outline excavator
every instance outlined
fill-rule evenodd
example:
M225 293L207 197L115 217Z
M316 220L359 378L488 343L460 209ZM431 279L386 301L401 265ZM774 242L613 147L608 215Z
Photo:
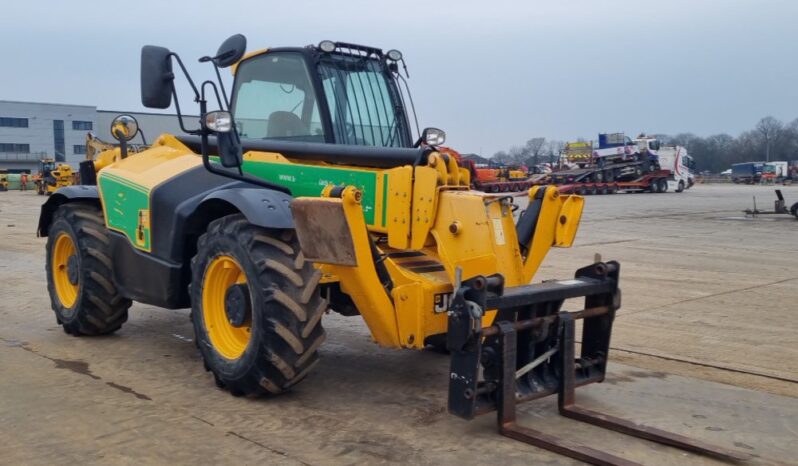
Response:
M613 320L620 306L619 263L597 261L576 270L572 279L532 282L549 249L574 243L584 202L581 196L561 194L554 186L532 186L526 193L529 205L521 212L512 195L472 191L469 171L444 149L445 133L436 127L413 131L409 90L400 70L407 70L401 52L329 40L311 46L262 49L247 53L245 36L233 35L213 55L198 59L212 67L217 79L194 83L179 54L159 46L143 46L141 57L141 96L144 107L164 110L174 104L184 134L164 134L135 154L126 145L138 132L137 121L120 116L111 127L119 146L96 155L81 186L62 187L42 206L37 233L46 238L47 286L56 320L68 334L92 336L114 333L124 324L133 301L170 309L190 308L197 347L217 386L237 396L276 396L297 387L321 360L318 351L326 336L322 321L327 310L363 319L376 345L414 351L443 340L449 353L448 411L464 420L495 411L500 434L593 464L633 464L624 458L518 424L516 405L555 394L562 415L628 434L728 460L746 459L748 455L587 409L575 403L576 388L605 380ZM183 120L175 84L178 69L187 80L192 99L199 104L199 127ZM220 76L223 68L233 71L232 91L227 92ZM566 302L580 301L576 308L563 309ZM577 320L582 323L577 354Z

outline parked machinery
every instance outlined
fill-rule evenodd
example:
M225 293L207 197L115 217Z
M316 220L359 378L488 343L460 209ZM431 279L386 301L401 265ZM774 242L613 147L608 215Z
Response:
M620 302L618 262L598 262L576 270L575 279L529 284L549 249L573 244L584 200L545 186L528 190L529 207L514 221L512 197L471 191L469 173L441 149L445 133L430 127L413 139L397 73L403 61L399 51L325 41L314 47L266 49L244 56L245 38L237 34L223 43L215 57L202 58L218 68L232 66L234 81L230 102L222 91L219 111L208 111L204 89L216 87L212 81L192 88L200 105L201 125L186 135L161 135L149 148L129 158L124 141L137 134L131 122L119 121L120 159L97 171L97 185L62 188L43 205L38 230L47 240L47 284L56 318L68 333L94 335L114 332L124 324L132 300L168 308L191 307L197 345L217 384L236 395L280 394L302 381L318 362L317 350L326 336L320 320L327 309L363 318L374 340L384 347L417 349L442 336L451 354L448 411L465 419L496 410L501 434L595 464L626 464L624 459L516 425L515 405L558 392L561 414L630 434L729 459L747 456L575 406L574 387L604 380L613 319ZM175 93L172 63L181 59L163 47L145 46L142 52L142 102L150 108L168 108ZM562 311L564 300L584 297L583 310ZM582 319L580 356L576 355L575 321Z
M75 184L75 173L70 165L65 163L56 164L55 159L47 158L41 160L39 164L39 170L37 176L34 178L37 194L42 195L50 195L59 188Z

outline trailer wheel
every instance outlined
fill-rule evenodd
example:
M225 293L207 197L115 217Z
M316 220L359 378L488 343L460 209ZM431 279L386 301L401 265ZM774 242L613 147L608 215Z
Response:
M659 191L659 181L658 179L654 179L650 181L650 183L648 189L651 193L658 193Z
M790 213L798 220L798 202L797 202L793 204L790 209Z
M683 181L679 181L678 186L676 190L677 193L680 193L684 191L684 183Z

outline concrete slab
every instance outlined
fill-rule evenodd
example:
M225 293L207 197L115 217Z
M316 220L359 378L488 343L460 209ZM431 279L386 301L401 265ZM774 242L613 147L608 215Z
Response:
M447 357L434 353L390 351L374 347L361 320L331 315L324 320L330 337L321 349L322 363L293 393L272 400L237 399L215 388L195 349L187 311L169 311L135 304L129 322L116 335L100 338L76 338L63 334L50 311L44 283L44 240L33 237L41 196L0 192L0 389L0 459L10 464L151 464L201 462L252 464L578 464L567 459L497 435L492 415L467 423L445 413ZM751 193L766 199L771 189L737 186L701 186L684 194L592 196L574 249L553 251L537 278L567 277L596 254L621 260L624 307L617 321L613 344L617 349L607 382L578 390L583 405L758 455L752 464L793 464L798 425L796 352L795 291L798 280L798 222L743 222L722 219L748 206ZM719 462L558 417L555 398L522 405L521 422L648 464L715 464ZM788 200L798 199L798 187L784 191Z

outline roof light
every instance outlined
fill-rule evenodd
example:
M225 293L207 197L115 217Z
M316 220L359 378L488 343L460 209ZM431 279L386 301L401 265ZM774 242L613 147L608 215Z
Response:
M334 42L329 40L324 40L319 43L318 48L324 52L329 53L333 52L335 50L336 46Z
M394 61L400 61L402 58L402 53L396 49L392 49L387 52L386 55L388 58Z

